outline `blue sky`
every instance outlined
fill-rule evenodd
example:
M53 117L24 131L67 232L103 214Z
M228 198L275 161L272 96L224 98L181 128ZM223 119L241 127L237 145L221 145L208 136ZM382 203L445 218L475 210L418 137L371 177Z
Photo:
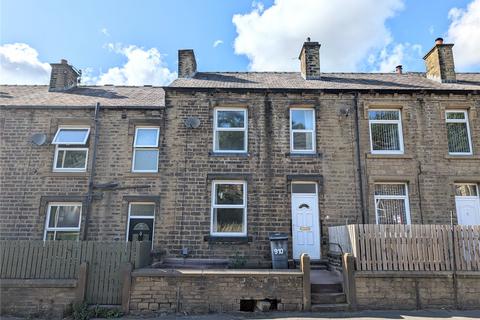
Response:
M3 71L0 79L2 83L32 83L45 81L49 62L56 62L64 58L77 67L86 70L86 81L93 83L107 81L119 84L165 84L176 76L177 50L181 48L194 48L200 71L294 71L298 69L297 55L304 39L308 36L322 44L321 52L322 70L349 72L393 71L396 64L403 63L405 71L424 71L422 56L432 47L435 37L441 36L455 43L454 50L458 71L480 72L479 45L473 42L480 43L480 0L419 1L407 0L318 0L238 1L213 0L193 1L182 0L168 1L147 1L105 0L68 1L0 0L0 57Z

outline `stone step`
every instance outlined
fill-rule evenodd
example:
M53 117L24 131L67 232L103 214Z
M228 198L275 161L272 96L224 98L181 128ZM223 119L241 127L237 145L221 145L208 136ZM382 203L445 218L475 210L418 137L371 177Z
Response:
M331 312L348 311L349 307L350 306L346 303L341 303L337 304L312 304L311 309L312 312Z
M345 303L346 301L346 297L344 293L313 293L312 292L311 297L312 304L336 304Z
M343 293L343 287L341 283L326 283L324 284L311 284L311 292L314 293Z

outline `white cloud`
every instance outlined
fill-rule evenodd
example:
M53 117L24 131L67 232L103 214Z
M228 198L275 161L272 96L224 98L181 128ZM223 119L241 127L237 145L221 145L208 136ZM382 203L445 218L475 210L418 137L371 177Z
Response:
M216 40L215 42L214 40L213 47L215 48L224 43L223 42L222 40Z
M108 37L110 36L110 34L107 28L103 27L105 28L100 29L100 32L104 35Z
M405 72L408 65L412 64L422 58L422 48L419 44L401 43L398 44L392 44L388 45L380 51L377 55L371 54L368 58L368 62L373 68L375 72L382 72L386 73L395 71L395 67L399 65L403 65Z
M471 66L480 65L480 0L473 0L468 6L466 10L457 8L452 8L449 12L448 16L451 21L451 23L447 33L446 40L455 44L454 50L455 56L455 64L461 68Z
M390 32L385 25L385 21L403 8L403 0L360 0L356 1L340 0L336 1L326 0L276 0L272 6L266 9L256 4L250 13L234 15L232 21L236 27L237 35L234 46L236 54L246 55L250 61L250 69L256 71L295 71L299 70L298 56L303 42L308 37L321 43L321 70L348 71L356 70L360 64L364 62L370 52L384 48L391 40Z
M0 84L48 84L50 75L51 68L49 64L39 60L38 53L35 49L24 43L13 43L0 46Z
M124 46L120 44L116 44L108 43L107 48L126 57L127 61L123 66L110 68L107 72L99 75L97 84L132 85L142 85L146 84L155 85L165 85L174 80L177 76L177 72L171 72L166 65L160 52L155 48L145 49L134 45Z

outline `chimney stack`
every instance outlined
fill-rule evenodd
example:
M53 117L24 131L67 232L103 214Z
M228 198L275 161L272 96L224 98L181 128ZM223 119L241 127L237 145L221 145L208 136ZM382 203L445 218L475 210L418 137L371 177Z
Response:
M61 59L60 63L52 63L50 64L52 68L49 87L49 91L64 91L76 87L80 80L81 75L81 71L74 68L73 66L69 65L67 60Z
M194 76L197 71L196 59L195 58L194 51L191 49L184 49L178 51L178 77L181 78L190 78Z
M403 74L403 66L401 65L397 65L396 68L396 73L399 74Z
M304 79L309 80L320 80L320 54L319 52L320 48L320 44L317 42L311 42L309 37L304 43L299 56L299 59L301 63L301 74Z
M445 83L452 83L456 82L456 77L455 70L453 53L452 48L454 44L444 44L442 38L436 38L434 47L424 56L426 67L426 74L427 78L438 82Z

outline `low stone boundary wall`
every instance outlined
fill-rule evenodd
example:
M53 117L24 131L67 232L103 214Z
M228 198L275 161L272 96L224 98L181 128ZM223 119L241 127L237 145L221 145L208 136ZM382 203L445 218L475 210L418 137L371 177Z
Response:
M191 313L201 313L235 311L241 310L241 304L248 307L253 303L264 306L270 303L279 310L292 311L299 311L303 309L303 272L296 270L220 270L152 269L136 269L132 274L129 307L131 313L161 312L166 313L184 312Z
M49 319L62 319L72 303L83 302L86 290L86 278L87 268L86 264L81 264L79 271L78 279L0 279L0 315L9 315L25 317L39 317Z
M430 272L413 271L381 272L358 271L354 273L356 297L356 305L358 309L437 309L442 308L457 309L478 309L480 305L480 272L459 272L454 276L453 272L442 271Z

